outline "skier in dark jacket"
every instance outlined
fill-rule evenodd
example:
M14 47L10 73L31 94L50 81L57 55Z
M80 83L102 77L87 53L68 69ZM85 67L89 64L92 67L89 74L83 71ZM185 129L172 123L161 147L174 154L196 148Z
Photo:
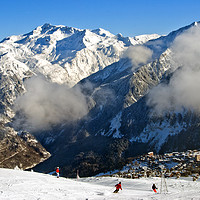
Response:
M115 185L116 189L114 192L114 193L118 193L119 189L121 189L122 191L121 182L119 182L119 183Z
M152 186L153 191L156 193L157 193L156 189L158 189L154 183Z

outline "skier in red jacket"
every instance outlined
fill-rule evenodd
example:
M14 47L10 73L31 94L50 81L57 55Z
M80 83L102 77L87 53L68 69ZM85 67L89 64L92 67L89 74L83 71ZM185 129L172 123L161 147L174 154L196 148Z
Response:
M57 178L59 178L59 168L58 166L56 170Z
M119 183L115 185L116 189L114 192L114 193L118 193L119 189L121 189L122 191L121 182L119 182Z

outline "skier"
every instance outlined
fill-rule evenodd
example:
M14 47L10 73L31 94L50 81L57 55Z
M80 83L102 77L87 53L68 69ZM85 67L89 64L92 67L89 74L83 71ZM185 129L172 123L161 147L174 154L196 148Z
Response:
M59 178L59 168L58 166L56 170L57 178Z
M121 189L122 191L121 182L119 182L119 183L115 185L116 189L113 193L118 193L119 189Z
M152 186L153 191L156 193L157 193L156 189L158 189L154 183Z

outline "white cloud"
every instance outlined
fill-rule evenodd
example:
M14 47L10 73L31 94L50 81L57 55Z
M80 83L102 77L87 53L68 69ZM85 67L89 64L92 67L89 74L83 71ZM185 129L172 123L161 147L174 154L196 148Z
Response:
M129 57L127 58L131 59L133 66L133 70L138 67L138 65L142 64L146 64L151 61L152 56L153 52L148 48L144 46L138 45L136 46L132 46L127 49L124 54L123 57Z
M53 125L64 122L68 122L79 119L85 115L88 111L85 97L77 86L76 89L71 89L66 86L48 82L44 78L40 77L32 77L25 82L25 85L27 92L23 95L17 98L15 104L15 110L24 114L24 118L20 120L16 120L14 124L18 125L23 122L22 126L26 129L34 131L37 130L50 128Z
M194 26L177 37L174 41L171 48L174 56L174 60L179 67L173 75L168 85L166 84L162 84L154 88L150 91L149 96L148 104L153 105L157 113L161 113L169 110L174 109L178 110L183 107L190 108L195 110L199 112L200 110L200 29L198 26Z

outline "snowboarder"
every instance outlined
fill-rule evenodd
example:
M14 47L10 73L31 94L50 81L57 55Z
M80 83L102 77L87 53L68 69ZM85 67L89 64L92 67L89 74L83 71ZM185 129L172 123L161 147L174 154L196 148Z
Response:
M113 193L118 193L119 189L121 189L122 191L121 182L119 182L119 183L115 185L116 189Z
M57 166L56 171L57 178L59 178L59 166L58 168Z
M157 193L156 189L158 189L154 183L152 186L153 191L156 193Z

